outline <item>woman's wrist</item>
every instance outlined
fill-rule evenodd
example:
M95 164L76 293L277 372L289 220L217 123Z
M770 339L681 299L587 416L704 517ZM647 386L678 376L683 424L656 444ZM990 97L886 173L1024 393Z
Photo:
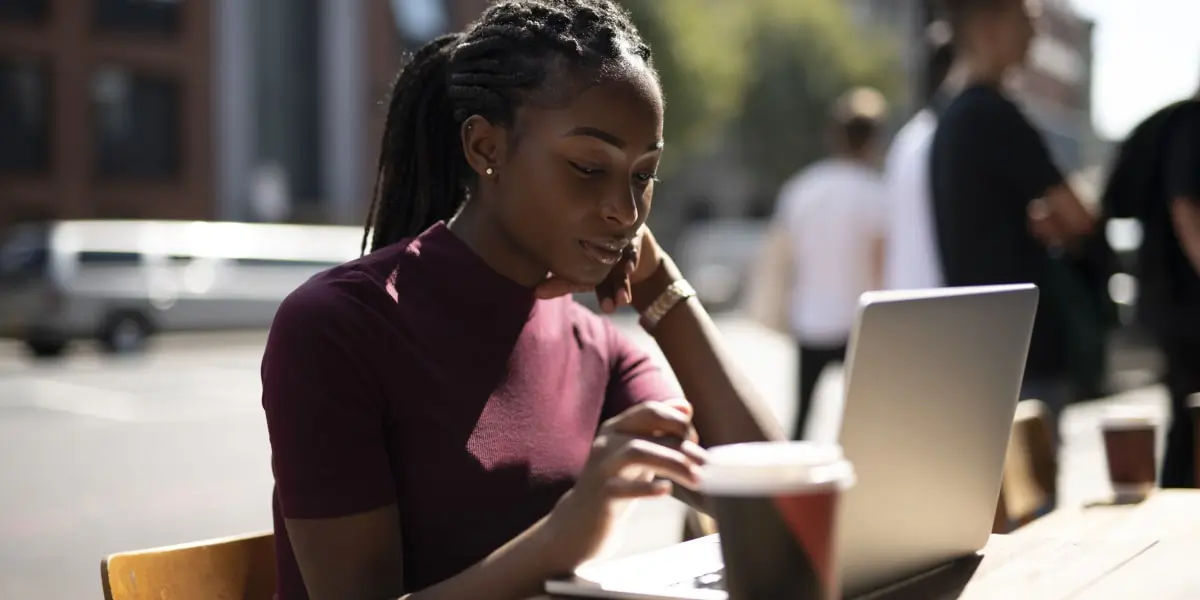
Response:
M639 314L644 313L657 298L674 282L682 278L682 274L669 256L662 254L658 266L651 275L644 280L631 285L632 297L631 304Z

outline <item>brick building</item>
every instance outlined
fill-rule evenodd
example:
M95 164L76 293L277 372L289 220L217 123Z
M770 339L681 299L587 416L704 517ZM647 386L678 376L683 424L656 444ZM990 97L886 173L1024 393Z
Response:
M255 220L258 216L252 197L261 173L280 172L292 205L291 220L361 222L372 176L386 90L398 67L402 50L474 18L487 0L5 0L0 5L0 226L17 219L111 217Z
M209 2L136 2L61 0L7 0L0 4L0 132L0 222L17 217L53 216L134 215L149 207L155 215L178 217L203 215L212 193L211 86L211 12Z

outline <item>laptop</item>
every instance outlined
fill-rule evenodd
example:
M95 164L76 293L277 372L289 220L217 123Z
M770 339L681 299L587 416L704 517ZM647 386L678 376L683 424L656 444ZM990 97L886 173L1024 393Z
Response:
M857 484L843 496L838 542L844 593L848 598L883 588L980 551L989 540L999 493L1008 440L1022 381L1038 299L1038 289L1031 284L863 293L847 352L844 403L839 417L807 432L809 439L838 441L857 472ZM582 565L570 579L547 581L546 591L561 596L634 600L684 599L724 600L719 536L713 535L648 553Z

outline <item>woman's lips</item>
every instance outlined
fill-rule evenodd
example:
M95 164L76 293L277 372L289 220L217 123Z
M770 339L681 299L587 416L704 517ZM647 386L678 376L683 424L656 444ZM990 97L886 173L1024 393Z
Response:
M613 266L617 264L622 257L624 247L628 242L609 242L601 243L585 241L579 241L580 245L588 256L595 261L607 266Z

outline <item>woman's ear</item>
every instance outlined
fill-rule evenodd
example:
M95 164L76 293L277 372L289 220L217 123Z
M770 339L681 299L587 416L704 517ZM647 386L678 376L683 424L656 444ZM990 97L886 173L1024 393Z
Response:
M494 175L502 165L504 158L504 149L508 147L507 142L508 131L502 127L496 126L480 115L473 115L463 122L460 132L464 154L468 163L480 178Z

